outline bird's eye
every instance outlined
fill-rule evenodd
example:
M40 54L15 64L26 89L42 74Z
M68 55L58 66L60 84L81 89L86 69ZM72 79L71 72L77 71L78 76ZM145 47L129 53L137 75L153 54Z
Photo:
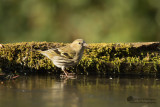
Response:
M77 44L82 44L80 42Z

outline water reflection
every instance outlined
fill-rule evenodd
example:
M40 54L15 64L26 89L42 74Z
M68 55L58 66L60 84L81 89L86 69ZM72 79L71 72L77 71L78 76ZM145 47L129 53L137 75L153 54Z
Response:
M153 106L155 107L160 105L159 103L160 95L160 81L155 79L150 78L142 79L124 79L126 78L121 79L119 78L111 79L103 77L94 77L80 76L76 79L72 80L71 79L65 80L50 76L33 76L26 78L22 77L16 80L6 81L2 84L0 86L0 107L56 107L91 107L89 106L95 107L99 106L100 107L104 107L108 106L117 107L128 107L128 106L132 107L139 106L144 107ZM128 96L133 96L136 98L152 98L156 99L156 103L134 103L134 104L127 101Z

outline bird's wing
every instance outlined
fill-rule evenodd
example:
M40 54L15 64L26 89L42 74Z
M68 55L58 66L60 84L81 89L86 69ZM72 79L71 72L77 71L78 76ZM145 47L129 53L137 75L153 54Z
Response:
M59 53L60 53L61 56L66 58L73 59L76 54L76 53L70 46L67 46L63 47L57 48Z
M40 52L42 54L46 56L50 59L51 59L55 56L58 56L70 59L73 59L76 54L76 52L68 45L63 47L58 48L54 48L44 51L39 51L41 50L37 51Z

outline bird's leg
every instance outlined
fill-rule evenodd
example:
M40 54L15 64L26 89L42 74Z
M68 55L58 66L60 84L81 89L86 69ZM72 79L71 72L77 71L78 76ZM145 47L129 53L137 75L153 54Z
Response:
M66 67L63 67L61 68L64 73L66 77L68 77L68 73L65 68Z
M68 77L68 72L64 69L63 71L66 77Z
M65 78L76 79L77 78L74 73L68 73L65 68L66 67L62 67L62 71L63 71L65 75L61 75L61 78Z

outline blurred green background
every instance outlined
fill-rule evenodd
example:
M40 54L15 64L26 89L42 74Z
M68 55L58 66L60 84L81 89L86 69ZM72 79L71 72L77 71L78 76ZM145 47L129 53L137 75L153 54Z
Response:
M86 40L86 42L139 42L156 41L160 41L160 0L0 0L0 43L17 42L42 41L52 42L70 42L77 38L82 38Z

